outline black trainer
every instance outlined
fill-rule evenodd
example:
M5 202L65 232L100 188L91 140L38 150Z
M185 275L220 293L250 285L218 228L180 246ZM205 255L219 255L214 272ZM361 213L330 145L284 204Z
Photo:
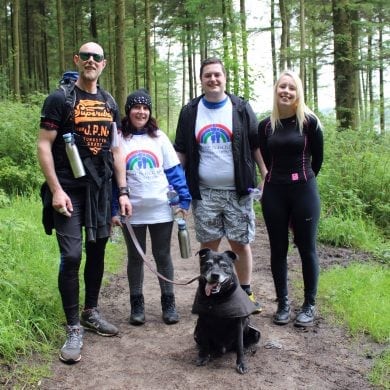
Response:
M314 305L306 304L304 304L299 311L294 322L294 325L298 327L304 327L313 326L316 312L315 307Z
M142 295L131 295L130 297L131 311L129 322L130 324L135 325L143 325L145 322L144 301L144 296Z
M69 326L69 324L66 328L66 339L65 343L61 349L59 356L60 360L66 363L70 364L78 362L81 360L81 351L83 344L83 328L79 325Z
M82 326L88 330L92 331L102 336L115 336L118 332L118 328L110 323L103 319L99 312L97 308L91 308L93 309L82 310L80 322Z
M290 320L290 312L291 312L289 303L287 298L283 298L283 299L278 300L278 305L276 313L273 316L273 322L278 325L283 325L287 324Z
M179 322L179 315L176 310L175 301L175 296L172 294L163 294L161 297L162 312L162 316L164 323L170 325Z

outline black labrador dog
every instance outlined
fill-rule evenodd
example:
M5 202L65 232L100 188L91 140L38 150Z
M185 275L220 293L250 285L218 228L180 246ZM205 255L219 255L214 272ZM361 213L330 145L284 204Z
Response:
M197 361L198 366L206 365L210 358L221 356L226 352L235 350L237 354L236 363L236 370L241 374L247 373L248 369L244 356L245 349L259 341L261 336L260 331L250 324L249 316L254 312L255 306L240 286L234 270L234 261L238 258L234 252L228 251L221 253L206 248L199 251L200 265L200 271L199 284L191 312L198 315L197 321L194 333L194 337L199 349Z

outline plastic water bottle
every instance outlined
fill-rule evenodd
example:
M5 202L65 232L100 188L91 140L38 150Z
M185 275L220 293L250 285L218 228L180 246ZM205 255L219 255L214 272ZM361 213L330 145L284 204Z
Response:
M72 133L67 133L62 136L65 142L66 155L67 154L71 167L74 177L77 178L82 177L86 175L84 167L81 159L76 145L74 141L74 137Z
M178 194L172 185L169 185L168 188L167 195L168 203L170 206L172 211L172 215L175 220L177 220L176 211L179 208L180 198Z
M253 200L257 200L260 201L262 196L262 191L258 188L248 188L249 195Z
M178 238L180 250L181 257L184 259L190 258L191 254L190 241L189 237L189 233L186 226L186 221L181 218L177 220L178 226Z

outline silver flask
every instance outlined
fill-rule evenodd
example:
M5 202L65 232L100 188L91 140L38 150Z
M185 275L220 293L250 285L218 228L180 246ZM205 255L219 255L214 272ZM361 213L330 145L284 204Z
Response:
M63 135L63 137L65 144L66 153L68 157L74 177L77 178L82 177L86 175L84 167L78 151L78 149L74 141L74 137L71 133L67 133Z

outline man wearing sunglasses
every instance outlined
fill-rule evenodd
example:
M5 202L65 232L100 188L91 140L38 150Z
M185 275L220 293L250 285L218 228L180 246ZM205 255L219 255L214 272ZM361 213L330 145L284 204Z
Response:
M82 44L74 59L79 75L74 87L75 99L70 116L64 91L59 89L47 96L42 109L40 130L38 140L38 159L46 180L42 190L42 198L44 202L44 213L43 218L46 232L51 235L51 228L55 229L60 252L60 262L58 284L67 323L66 331L67 335L65 344L61 347L59 358L66 363L80 362L84 328L103 336L115 336L119 330L103 318L98 309L98 298L104 270L104 254L111 227L111 182L113 173L120 189L119 200L122 215L131 216L131 205L129 201L125 173L125 159L116 137L116 127L120 125L120 116L118 108L112 96L110 100L115 104L108 105L106 97L110 95L98 86L98 78L107 64L102 47L94 42ZM75 178L66 151L63 136L67 133L72 133L86 173L85 176ZM79 271L82 255L83 225L85 232L85 267L84 271L85 293L84 309L79 315Z

